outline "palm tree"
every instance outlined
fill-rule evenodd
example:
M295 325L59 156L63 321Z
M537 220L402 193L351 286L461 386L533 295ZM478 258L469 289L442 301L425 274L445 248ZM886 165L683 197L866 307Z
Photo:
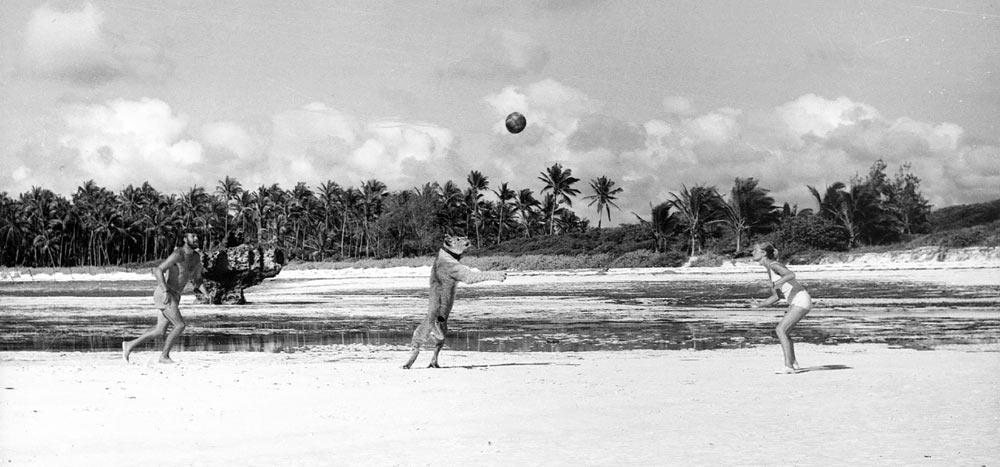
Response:
M561 164L556 163L540 174L543 176L537 178L546 184L541 193L551 190L554 198L554 201L550 207L549 216L549 235L553 234L554 232L556 214L559 204L564 203L571 207L572 203L571 197L579 194L579 190L572 188L573 184L580 180L571 176L571 170L567 169L563 170Z
M63 243L60 253L63 257L59 260L59 264L76 265L80 264L80 253L78 247L78 239L83 237L84 234L78 208L68 201L67 206L61 218L52 222L58 222L62 235L61 239Z
M337 194L339 195L338 204L342 211L341 222L341 235L340 244L341 256L345 256L345 244L349 222L357 217L356 213L360 210L360 206L362 198L361 192L357 189L353 187L349 187L341 191Z
M252 208L254 204L254 195L253 191L242 191L232 205L234 216L233 220L235 225L239 226L238 230L244 242L250 241L248 235L249 225L253 220Z
M363 210L363 234L366 247L366 256L370 256L371 252L372 234L371 235L370 223L376 221L382 212L382 203L384 198L388 196L387 188L384 183L375 179L373 179L363 182L361 189L363 200L362 206ZM377 238L376 240L376 252L377 250Z
M318 207L318 202L312 190L303 182L298 182L290 194L289 201L289 214L288 219L292 229L293 247L294 250L302 253L304 248L304 243L309 233L310 228L315 222L321 213Z
M779 221L783 221L786 219L797 217L807 217L813 215L813 210L809 208L799 210L797 205L789 205L786 201L778 212Z
M152 235L153 239L153 257L165 256L161 250L162 247L170 248L169 243L165 245L161 245L161 239L165 239L173 237L182 229L182 224L181 219L173 209L173 201L169 198L165 197L159 202L158 207L147 212L145 222L147 235Z
M753 178L742 178L736 177L729 198L722 206L726 215L727 221L733 230L736 240L736 253L742 252L742 240L746 235L748 240L753 233L763 231L777 223L777 211L775 207L773 198L767 196L769 190L758 187L758 181Z
M467 198L467 202L470 209L470 221L468 223L473 225L476 235L476 247L480 246L481 207L482 205L481 198L484 196L480 193L489 187L489 178L476 171L471 171L467 178L467 182L469 185L469 192Z
M508 207L508 201L515 199L516 193L508 187L508 183L503 181L498 190L493 190L493 192L497 197L499 201L499 223L497 239L497 244L501 243L503 239L504 215Z
M443 204L440 196L441 188L437 182L428 182L422 186L413 189L412 208L407 209L407 213L414 237L410 242L417 255L438 249L437 241L440 229L439 216Z
M38 253L40 249L38 246L39 241L39 237L44 237L46 233L46 228L48 221L51 217L51 212L55 204L54 193L41 187L33 186L30 191L21 195L21 203L24 215L28 221L29 231L28 236L31 240L32 244L33 260L34 264L40 264Z
M439 190L440 208L437 214L438 222L443 228L446 233L465 235L467 226L465 223L465 216L466 202L461 189L452 180L448 180L444 185L440 186Z
M147 203L143 190L130 184L123 189L117 197L117 205L122 224L121 228L116 231L116 235L122 242L120 248L125 262L133 262L136 258L132 257L136 250L135 246L140 238L143 237L143 211Z
M807 187L818 203L818 207L817 211L820 216L833 220L835 217L841 203L841 197L847 186L842 182L838 181L831 185L828 185L823 195L821 195L816 188L807 185Z
M88 180L78 189L73 198L73 204L80 206L81 218L85 229L89 234L87 252L87 264L93 265L110 264L110 259L107 252L107 239L110 235L112 226L116 221L117 213L115 209L115 195L108 190L99 186L92 180Z
M261 184L253 193L253 202L251 206L251 214L252 220L256 222L256 238L257 243L264 244L266 243L265 233L267 232L266 228L267 218L272 208L270 200L270 192L267 186Z
M227 175L223 180L218 181L216 192L221 198L226 205L224 223L224 238L229 240L229 222L230 212L234 210L234 206L243 190L241 184L238 180Z
M533 195L532 190L526 188L519 191L514 202L518 215L525 230L525 237L531 238L531 222L535 215L535 209L541 204Z
M557 211L559 214L556 220L559 233L581 232L585 232L589 224L589 221L585 219L581 219L576 213L571 210L565 209L560 209Z
M210 197L202 187L194 185L186 192L181 195L180 204L182 224L184 229L189 229L193 228L201 222L204 223L206 218L206 213L211 213ZM209 237L205 240L207 245L211 245L211 234L206 225L202 225L205 229L204 236Z
M722 201L715 187L695 186L690 189L682 185L682 191L680 195L670 193L673 198L670 202L672 207L676 209L686 225L690 240L690 255L694 257L697 246L698 250L703 246L707 232L707 228L712 225L723 221L722 216Z
M22 263L21 254L22 250L21 246L30 229L22 210L21 203L9 197L6 192L0 192L0 234L3 238L0 260L6 265L18 265ZM13 252L13 259L8 256L9 252Z
M856 184L847 189L842 183L838 182L828 188L826 193L822 198L814 187L808 186L810 191L820 204L820 215L834 221L846 230L849 242L848 246L852 248L857 246L862 239L868 243L880 243L884 241L886 232L895 232L897 219L882 204L877 192L869 184Z
M639 220L640 225L652 233L656 242L655 245L655 250L658 254L667 250L670 237L675 234L682 222L678 217L677 213L671 213L672 202L666 201L654 207L650 202L651 214L651 221L647 221L633 211L633 215Z
M288 249L288 225L292 208L292 197L275 182L268 189L268 204L270 208L267 217L267 229L271 236L271 241L279 247Z
M550 226L549 235L556 233L554 227L558 225L556 221L566 210L566 209L559 206L559 203L556 198L552 193L546 193L540 202L539 208L541 215L545 216L542 220L543 224L546 224Z
M620 209L614 202L617 194L621 193L623 189L614 187L615 182L609 179L605 175L596 179L592 179L590 183L591 188L595 193L584 198L585 199L591 199L590 206L596 203L599 216L598 230L601 228L602 212L606 212L609 222L611 221L610 212L610 206L620 210Z
M151 215L151 211L158 209L161 199L160 195L148 182L144 182L138 189L139 195L139 209L137 213L138 218L133 225L142 237L142 253L140 257L143 261L153 259L156 254L155 250L151 255L149 251L149 239L152 225L149 221Z
M320 185L318 197L324 212L324 227L328 230L333 228L334 217L337 213L339 196L343 190L336 182L329 180Z

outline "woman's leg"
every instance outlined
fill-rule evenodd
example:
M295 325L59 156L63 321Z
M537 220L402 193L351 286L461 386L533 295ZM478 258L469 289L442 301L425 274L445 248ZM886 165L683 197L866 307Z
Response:
M790 330L811 310L797 305L791 305L788 311L776 327L776 332L782 347L786 367L792 369L798 369L797 361L794 352L793 344L789 336Z

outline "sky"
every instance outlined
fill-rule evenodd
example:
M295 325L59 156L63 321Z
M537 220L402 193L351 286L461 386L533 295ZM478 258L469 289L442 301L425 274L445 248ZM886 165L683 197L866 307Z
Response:
M591 180L605 175L621 187L610 225L649 217L650 208L695 185L713 186L728 194L736 177L755 177L779 204L816 208L808 186L819 189L866 174L876 160L883 159L891 176L905 166L921 180L920 189L935 208L1000 199L1000 1L645 1L559 0L422 2L363 0L236 1L120 0L56 1L6 0L0 24L0 191L15 197L37 185L69 198L88 179L115 192L147 182L163 193L181 193L197 185L212 193L226 175L238 180L246 190L276 183L287 190L302 182L315 189L329 180L348 188L376 178L394 192L452 180L462 186L473 169L488 177L491 186L542 191L541 173L557 162L581 180L573 207L577 214L597 222L596 205L588 206ZM517 135L506 131L503 118L514 110L526 116L528 127Z

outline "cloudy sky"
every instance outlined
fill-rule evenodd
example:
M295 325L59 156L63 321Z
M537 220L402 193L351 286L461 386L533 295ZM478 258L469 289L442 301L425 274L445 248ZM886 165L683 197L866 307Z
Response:
M227 174L249 188L278 183L287 190L302 181L314 188L328 180L352 187L375 177L394 191L452 179L463 186L470 170L482 171L492 184L541 191L539 173L556 162L572 170L583 196L590 194L589 180L604 175L623 188L612 223L631 221L685 186L712 185L727 193L735 177L757 177L779 202L815 208L806 185L820 188L862 174L880 157L893 173L906 162L935 207L1000 199L1000 3L989 1L693 1L689 2L572 0L482 1L232 1L122 0L54 1L7 0L0 19L0 188L14 197L38 185L69 197L87 179L115 191L147 181L162 192L177 193L196 185L212 191ZM528 129L515 136L504 131L503 117L514 110L528 117ZM597 221L593 210L582 198L573 204L579 214Z

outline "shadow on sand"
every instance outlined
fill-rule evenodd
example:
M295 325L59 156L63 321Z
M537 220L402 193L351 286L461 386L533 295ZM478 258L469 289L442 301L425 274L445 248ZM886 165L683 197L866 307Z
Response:
M816 371L841 370L851 369L853 368L845 365L833 364L831 365L825 365L801 368L795 373L800 373Z
M513 363L488 364L476 365L445 366L440 367L443 369L450 368L462 368L467 369L488 368L497 367L516 366L547 366L551 365L566 366L580 366L576 363L556 363L548 362L526 363L518 363Z

